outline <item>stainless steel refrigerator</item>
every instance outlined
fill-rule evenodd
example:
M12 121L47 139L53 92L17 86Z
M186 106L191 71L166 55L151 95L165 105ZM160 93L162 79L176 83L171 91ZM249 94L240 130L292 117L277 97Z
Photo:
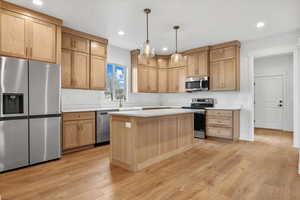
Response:
M61 129L60 98L60 65L25 60L5 57L0 57L0 172L18 168L59 158L61 156L60 133Z

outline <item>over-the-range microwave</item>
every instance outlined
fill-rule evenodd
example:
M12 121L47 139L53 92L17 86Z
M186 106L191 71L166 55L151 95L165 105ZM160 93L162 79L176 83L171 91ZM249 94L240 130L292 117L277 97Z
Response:
M209 87L209 78L207 77L190 77L185 80L185 86L186 92L205 91L208 91Z

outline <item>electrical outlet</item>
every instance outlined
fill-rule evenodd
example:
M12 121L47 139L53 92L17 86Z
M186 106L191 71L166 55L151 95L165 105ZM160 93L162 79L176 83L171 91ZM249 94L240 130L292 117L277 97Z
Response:
M127 128L131 128L131 122L125 122L125 127Z

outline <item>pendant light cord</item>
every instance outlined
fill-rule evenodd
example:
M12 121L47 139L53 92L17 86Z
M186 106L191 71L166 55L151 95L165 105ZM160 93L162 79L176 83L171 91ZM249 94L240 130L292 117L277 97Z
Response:
M146 42L149 43L149 34L148 25L149 27L148 16L150 14L146 13L146 23L147 29L146 27L147 33L147 38Z
M177 50L178 37L177 39L177 36L178 30L177 28L175 33L176 35L176 52L175 53L179 52Z

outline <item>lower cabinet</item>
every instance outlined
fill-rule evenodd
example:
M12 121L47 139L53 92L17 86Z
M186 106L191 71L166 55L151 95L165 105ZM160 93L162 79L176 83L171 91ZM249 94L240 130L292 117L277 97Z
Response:
M82 112L80 113L64 113L63 116L63 135L62 139L63 143L62 145L63 149L64 152L91 145L95 144L95 113L93 112Z
M215 137L227 139L238 140L240 135L240 111L238 110L208 110L206 116L206 135L211 137Z

